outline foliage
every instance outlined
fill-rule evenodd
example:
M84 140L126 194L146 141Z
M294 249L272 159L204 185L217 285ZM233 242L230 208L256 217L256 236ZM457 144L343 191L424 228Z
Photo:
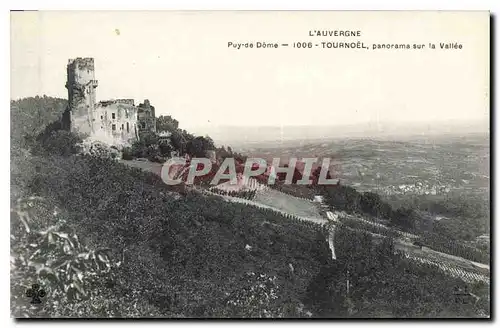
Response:
M29 97L10 101L11 121L11 144L14 146L26 147L26 140L33 139L42 132L45 127L51 123L60 119L67 106L67 100L58 98L45 96Z
M106 158L80 157L53 157L25 159L21 170L13 172L13 182L26 192L43 196L68 210L65 220L85 239L81 241L91 249L110 248L110 258L118 258L123 254L120 267L110 273L112 288L95 288L104 294L94 302L84 301L62 306L60 311L71 311L77 306L81 314L96 313L103 316L123 316L131 300L138 302L136 316L153 314L170 317L225 317L229 315L260 317L295 317L306 316L341 317L394 316L401 317L445 316L475 316L482 311L488 315L489 308L484 302L479 305L456 305L450 290L464 283L443 275L434 268L413 264L396 255L389 244L379 246L367 235L339 229L335 235L337 260L331 260L324 232L312 223L305 223L270 211L224 201L215 196L209 197L193 192L180 196L173 195L157 176L129 168ZM252 273L274 279L272 285L260 287L261 281L249 279ZM345 296L347 274L351 282L351 295ZM125 294L126 299L121 301L115 294Z
M393 206L400 207L411 207L427 213L432 217L437 216L442 216L446 218L433 223L432 228L434 232L440 234L444 239L463 240L470 241L483 234L490 234L490 195L487 193L461 193L451 192L446 195L416 195L404 197L392 197L388 200Z
M381 242L377 242L368 234L338 227L335 234L337 260L324 266L308 287L308 298L306 304L320 317L349 317L353 318L386 317L416 318L429 317L476 317L489 315L489 290L483 285L468 285L462 281L445 275L433 266L409 261L396 252L389 238ZM458 303L455 291L468 289L480 296L481 300L476 303ZM349 289L346 283L349 279Z
M339 186L322 187L326 203L339 210L343 210L349 213L356 213L370 216L374 219L387 219L390 226L396 227L409 232L416 233L416 229L417 225L421 225L425 219L422 211L415 209L416 203L406 203L407 207L401 206L396 209L383 200L377 194L370 192L360 193L353 188L348 186L339 185ZM433 225L434 231L418 231L422 236L420 242L424 245L438 251L461 257L483 263L489 263L489 250L488 246L481 248L465 245L460 237L467 232L458 233L453 236L449 236L454 230L450 230L454 225L439 222ZM387 233L379 229L370 228L369 230L386 235ZM470 223L463 225L466 226L470 225ZM442 227L447 224L447 228Z
M156 130L160 132L163 131L170 132L174 132L178 129L179 123L178 121L173 118L169 115L168 116L160 115L156 120Z
M133 143L131 148L125 150L122 154L123 156L131 158L144 158L153 159L161 155L160 150L158 145L159 141L158 136L154 133L149 132L145 132L145 133L141 135L141 138ZM121 157L125 160L126 158Z
M78 153L79 149L78 145L82 143L82 139L77 135L71 132L63 130L55 130L48 135L44 135L39 137L36 143L33 144L32 149L33 154L47 154L61 156L69 156Z
M11 256L12 312L15 317L46 316L66 316L70 314L64 311L60 312L64 307L79 301L94 298L98 295L98 290L94 289L104 274L110 272L114 264L109 257L108 249L88 249L81 244L79 238L66 223L65 213L61 213L59 209L40 197L19 198L11 212L12 221L11 236ZM43 309L36 306L28 306L26 291L34 283L40 284L45 291L48 302L44 302Z
M304 307L301 302L294 308L289 307L285 309L273 306L273 303L277 301L280 286L276 284L277 276L268 277L269 275L252 272L247 272L240 280L241 287L231 294L227 293L225 300L227 306L224 311L224 316L232 318L257 318L310 317L312 313L304 311Z
M319 187L323 194L326 203L334 208L352 213L361 212L361 208L360 204L361 200L361 193L357 192L354 188L348 186L340 185L338 186L325 186Z
M124 147L122 150L122 159L125 160L133 160L135 157L131 147Z
M254 317L384 317L447 317L489 315L489 286L475 285L469 287L482 298L476 304L457 304L452 290L465 287L463 282L444 275L433 267L410 262L395 252L390 240L379 243L366 234L339 227L335 235L337 260L333 261L325 239L326 228L266 209L226 202L217 196L206 196L190 190L182 194L175 193L156 175L127 167L108 158L91 155L71 156L77 138L49 128L50 134L36 141L43 145L33 158L19 151L11 161L11 194L18 203L13 203L11 240L12 272L12 311L17 316L80 317L224 317L231 316ZM375 194L362 194L349 187L335 186L324 190L328 204L345 210L380 217L390 216L394 223L406 225L405 220L412 222L413 212L388 207ZM176 126L171 137L171 146L182 154L212 148L210 139L198 139ZM25 291L35 281L49 291L41 308L26 306ZM148 157L155 156L162 151L158 140L152 135L136 148ZM234 154L228 147L227 154Z
M161 138L155 133L147 133L141 136L140 140L136 141L129 150L126 151L124 159L130 159L139 157L148 159L154 162L162 162L171 156L172 151L176 151L178 155L182 156L186 154L192 157L207 157L207 150L214 150L215 146L213 141L209 136L204 137L200 136L196 137L184 130L178 129L178 122L169 116L161 116L157 120L157 130L170 132L169 138Z
M242 198L250 200L254 199L256 194L256 190L251 190L231 191L227 191L215 188L211 188L210 191L217 194L222 195Z
M478 249L477 247L471 246L466 245L456 240L452 239L443 238L443 236L435 233L428 232L423 234L420 241L423 245L431 248L437 251L444 252L453 255L465 258L477 262L486 264L490 263L489 249Z
M192 157L199 157L197 158L206 157L207 155L207 151L210 150L214 150L215 148L214 142L211 138L207 137L198 136L187 142L186 147L186 152Z
M241 286L236 278L248 272L260 272L277 277L276 283L283 292L267 311L274 313L299 306L302 292L308 282L328 256L328 249L323 237L299 222L295 222L277 214L242 205L228 203L217 197L209 197L190 192L183 196L174 196L158 176L129 168L112 160L83 155L76 157L58 157L32 158L17 163L23 170L14 171L12 180L21 190L47 198L68 210L68 221L84 239L89 247L111 248L113 256L120 256L124 252L124 260L114 279L127 290L140 290L138 298L157 309L165 316L223 316L229 305L220 303L226 293L236 293ZM292 283L288 267L290 263L300 270L295 273ZM251 250L244 249L246 244L252 246ZM265 220L273 225L264 225ZM290 288L283 287L290 283Z
M216 148L216 155L218 159L222 162L227 158L233 158L237 161L243 163L246 161L247 157L240 153L234 152L231 147L228 146L227 149L223 146Z
M120 151L116 147L107 145L107 144L95 140L87 139L77 145L79 149L79 154L83 154L98 157L103 157L113 159L119 159L121 156Z
M390 204L383 200L378 194L371 192L366 192L362 193L351 187L339 184L330 186L317 186L324 196L326 203L336 209L345 211L349 213L355 213L367 215L379 219L389 221L392 225L397 226L405 230L412 231L415 227L416 221L422 220L417 211L411 208L402 208L394 209Z

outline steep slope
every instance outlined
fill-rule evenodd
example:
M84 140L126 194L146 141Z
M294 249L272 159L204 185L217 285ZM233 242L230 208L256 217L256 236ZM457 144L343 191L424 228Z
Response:
M84 239L85 244L112 248L115 258L124 255L124 263L115 282L117 293L120 288L138 293L161 310L165 315L180 314L190 316L222 316L230 314L236 316L264 316L263 309L274 315L300 315L295 312L310 280L328 258L329 251L321 232L309 229L298 222L291 222L281 215L242 205L229 204L216 197L208 197L195 192L175 198L159 178L127 167L114 161L83 156L68 157L34 158L14 163L13 184L25 193L50 199L68 212L70 222ZM234 305L228 301L253 281L253 275L264 275L273 279L273 286L278 290L272 303L252 306ZM161 299L165 294L176 296L172 303ZM296 269L292 274L289 268L290 264Z

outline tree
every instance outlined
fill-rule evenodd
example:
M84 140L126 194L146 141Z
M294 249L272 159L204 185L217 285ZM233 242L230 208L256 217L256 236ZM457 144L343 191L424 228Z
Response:
M174 149L178 151L181 155L185 152L186 146L186 142L187 142L183 134L179 130L175 130L174 132L173 130L171 137L170 136L171 143Z
M49 124L60 119L67 106L67 100L58 98L49 97L44 95L44 96L29 97L11 101L10 105L11 117L11 139L13 146L14 144L25 146L24 143L26 136L29 139L34 139Z
M131 154L133 157L154 158L160 155L159 141L158 137L155 133L147 132L142 135L141 138L133 143L131 149Z
M391 224L399 226L403 228L412 229L414 229L416 221L420 219L416 211L412 209L406 208L400 208L393 212L391 219Z
M169 157L173 149L169 141L167 140L159 140L159 144L158 144L161 155L164 156Z
M203 137L199 136L188 142L186 146L186 152L193 157L206 157L207 153L208 150L212 150L215 149L214 143L213 142L211 138L207 137Z
M164 131L171 132L171 133L177 130L180 123L169 115L167 116L160 115L156 120L156 125L157 131Z
M390 218L392 214L392 207L388 203L384 202L378 194L371 192L366 192L361 195L360 203L362 211L366 213L377 217L384 218Z

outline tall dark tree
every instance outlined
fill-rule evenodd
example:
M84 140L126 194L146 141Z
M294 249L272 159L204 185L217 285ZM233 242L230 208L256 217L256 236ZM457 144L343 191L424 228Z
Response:
M178 129L180 123L169 115L167 116L160 115L156 120L156 125L157 131L162 131L173 132Z
M207 151L215 149L214 143L213 143L212 139L205 137L204 137L198 136L200 137L196 137L187 143L186 148L187 153L190 155L194 157L206 157L207 155Z

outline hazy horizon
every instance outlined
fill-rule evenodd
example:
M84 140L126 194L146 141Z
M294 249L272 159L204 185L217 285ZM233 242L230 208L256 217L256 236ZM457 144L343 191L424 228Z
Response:
M397 139L424 136L468 135L473 134L490 135L490 118L485 119L445 121L422 121L396 122L372 124L368 123L354 124L342 124L292 125L221 125L217 126L211 125L206 125L191 127L186 127L180 121L180 127L197 136L209 136L219 145L226 145L239 146L256 143L257 144L275 142L332 140L342 138L352 138ZM32 96L45 96L66 99L68 97L60 97L45 94Z
M368 123L352 125L345 124L333 125L322 124L314 125L286 125L280 126L260 125L224 125L216 126L210 125L191 127L187 127L188 131L197 136L209 136L219 145L238 146L255 143L266 143L284 141L311 141L330 140L342 138L354 138L397 139L427 135L432 136L440 135L483 134L489 136L490 119L483 120L465 121L446 121L440 122L432 121L428 122L422 121L414 122L395 122L375 125ZM33 95L32 97L41 96L54 97L56 96L45 95ZM180 128L186 129L181 122ZM56 97L57 98L67 99L67 97Z
M385 126L370 126L369 124L330 126L290 126L276 127L264 126L260 127L242 126L221 126L217 128L199 129L199 135L209 135L216 143L237 146L256 144L280 144L300 141L307 142L317 142L332 141L342 139L362 139L366 138L388 140L403 140L419 138L433 139L443 137L455 137L477 135L489 137L489 122L479 122L450 122L446 124L442 122L424 123L413 123Z

